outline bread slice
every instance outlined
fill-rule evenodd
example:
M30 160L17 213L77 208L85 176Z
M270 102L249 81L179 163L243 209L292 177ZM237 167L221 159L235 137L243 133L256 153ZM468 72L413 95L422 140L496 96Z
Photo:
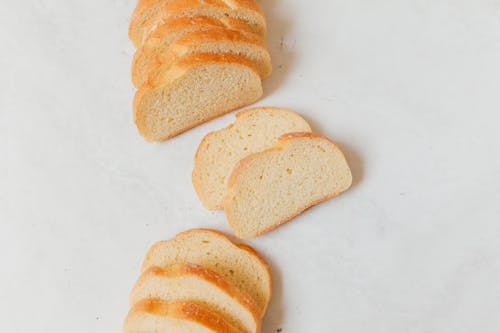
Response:
M252 297L257 303L263 314L271 296L271 276L267 265L252 248L244 245L235 245L225 236L217 231L202 229L193 229L179 234L173 239L155 243L147 253L142 266L143 271L155 266L166 267L174 264L187 262L202 266L214 271L223 276L231 283Z
M209 269L193 264L184 263L171 265L163 269L158 267L151 267L142 274L133 288L130 299L132 305L144 299L155 298L165 301L173 301L180 300L193 301L206 307L232 325L247 333L256 333L260 331L261 311L256 302L248 295L229 282L221 275Z
M241 55L252 61L255 65L262 79L271 74L271 62L269 53L263 40L255 34L220 28L214 28L206 30L200 30L189 32L178 38L171 43L165 43L164 40L156 39L157 43L156 48L151 40L148 46L152 50L144 56L147 58L143 60L134 67L132 76L134 85L139 88L149 80L152 85L157 85L164 80L163 75L167 73L172 64L179 58L186 55L196 53L229 53Z
M147 141L164 141L202 123L241 107L253 103L262 96L262 83L253 62L242 56L230 54L205 54L191 54L177 60L165 75L161 86L144 86L139 89L134 99L134 119L140 133Z
M244 333L228 323L222 318L203 306L192 302L182 301L167 302L156 299L145 299L134 305L126 317L124 324L124 333L159 333L174 332L205 333Z
M145 80L139 77L142 73L142 69L149 65L150 63L155 62L174 40L192 31L203 30L218 28L225 28L247 32L251 32L250 28L244 21L236 19L231 19L227 17L220 19L216 19L203 16L197 16L193 17L168 18L164 23L154 30L144 42L137 50L134 56L132 67L132 79L136 87L140 87ZM160 45L164 47L157 47Z
M258 236L275 228L299 214L306 209L320 202L333 197L346 190L351 186L352 178L351 172L344 156L340 149L330 140L320 135L309 133L293 133L282 136L276 146L262 152L251 155L239 162L228 180L228 186L224 204L224 209L231 227L238 237L247 239Z
M148 6L138 5L132 16L131 22L129 28L129 38L137 49L142 43L163 21L171 18L200 16L205 16L218 19L229 17L230 19L243 20L251 27L252 31L261 36L265 36L266 26L265 18L261 8L256 4L254 0L159 0L153 1L149 0Z
M204 206L209 209L222 209L224 196L226 192L227 180L238 161L252 154L272 147L278 142L278 138L285 133L296 132L310 132L311 128L305 120L294 112L286 109L273 107L259 107L242 111L236 114L236 121L226 128L207 134L201 142L195 156L192 180L195 190Z

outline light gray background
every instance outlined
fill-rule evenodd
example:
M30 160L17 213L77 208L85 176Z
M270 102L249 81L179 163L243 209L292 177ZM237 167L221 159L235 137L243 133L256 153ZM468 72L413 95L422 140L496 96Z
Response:
M274 73L265 83L265 97L257 104L290 107L305 116L316 130L336 140L345 152L354 172L354 187L342 196L315 207L282 228L250 242L270 262L274 279L274 295L262 328L264 333L342 332L500 332L500 127L500 0L331 0L327 1L269 0L260 2L267 13ZM206 211L198 201L190 182L194 151L203 135L233 122L234 114L227 115L162 144L145 143L138 135L132 121L131 104L134 91L130 81L130 65L134 50L127 38L128 21L135 2L131 0L68 1L64 0L1 0L0 5L0 182L0 322L4 332L119 332L128 307L128 293L138 274L142 257L153 242L191 227L210 227L229 232L223 213Z

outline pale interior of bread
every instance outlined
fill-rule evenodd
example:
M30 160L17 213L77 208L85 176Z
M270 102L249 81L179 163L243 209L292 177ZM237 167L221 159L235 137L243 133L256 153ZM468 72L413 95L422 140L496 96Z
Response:
M171 240L159 242L152 247L148 253L145 259L142 267L143 271L153 266L164 267L174 264L188 262L202 266L212 270L220 274L244 292L253 298L264 313L271 294L270 285L271 283L269 273L261 261L254 255L245 250L240 249L225 238L210 232L198 231L200 232L191 232L182 234Z
M196 302L203 305L221 317L227 322L247 333L255 333L257 329L258 325L250 311L223 290L212 283L198 276L186 274L175 277L159 276L148 270L143 277L141 277L131 293L131 305L145 298L157 298L166 301L187 300Z
M168 86L148 89L139 102L135 111L135 119L140 133L149 141L159 141L167 139L195 126L240 107L255 102L262 94L262 87L260 78L256 72L243 65L231 63L214 63L196 66Z
M314 204L344 191L351 186L352 179L351 172L341 151L327 139L321 138L303 138L291 140L278 149L272 149L255 155L242 162L235 170L229 182L228 194L225 200L225 209L230 225L239 238L249 238L254 237L272 229Z
M241 112L234 124L227 128L208 134L201 143L196 156L193 174L193 184L204 206L210 209L223 209L223 200L226 192L227 180L238 161L252 154L274 146L282 134L293 132L310 132L310 127L305 120L295 113L288 110L276 108L257 108Z

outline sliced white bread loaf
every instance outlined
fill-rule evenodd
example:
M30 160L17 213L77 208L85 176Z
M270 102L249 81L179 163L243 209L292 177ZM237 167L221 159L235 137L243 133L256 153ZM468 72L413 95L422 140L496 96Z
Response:
M225 28L242 31L251 32L251 30L245 22L237 19L229 19L227 16L222 19L216 19L203 16L197 16L193 17L185 17L166 19L164 23L154 30L144 42L137 50L134 56L132 67L132 81L136 87L140 87L145 80L139 77L142 73L142 69L152 63L157 62L162 53L173 41L189 32L200 30L205 30L217 28Z
M126 317L124 324L124 333L168 333L172 332L207 333L244 333L225 321L225 320L202 305L191 302L183 301L167 302L156 299L145 299L134 305Z
M174 264L189 262L212 270L225 277L228 281L253 298L257 303L263 314L271 296L271 275L266 264L251 247L241 245L237 246L221 233L212 230L194 229L179 234L172 240L156 242L147 253L142 266L143 271L155 266L162 267L167 267Z
M237 236L241 238L250 238L258 236L275 228L289 220L315 204L333 197L346 190L352 185L352 175L346 160L340 149L330 140L320 135L309 133L293 133L282 136L276 146L262 152L251 155L239 162L229 178L227 191L224 203L224 209L231 227Z
M146 6L137 6L132 17L129 29L129 38L137 49L157 27L162 24L164 20L181 17L204 16L219 19L226 17L238 20L244 20L251 28L253 32L261 36L265 36L266 24L264 14L260 7L256 4L254 0L157 0L157 2L152 1Z
M194 264L184 263L161 268L157 267L151 267L142 274L136 283L131 293L130 300L132 305L144 299L154 298L169 302L181 300L194 302L203 305L232 325L247 333L256 333L260 331L260 324L262 315L261 310L257 304L251 297L229 282L221 275L209 269Z
M209 209L222 209L227 185L227 180L238 161L254 153L259 152L274 146L282 134L293 132L310 132L311 128L305 120L294 112L286 109L273 107L259 107L242 111L236 114L236 121L226 128L207 134L201 142L195 156L192 180L195 190L204 206Z
M252 61L257 69L262 79L271 74L271 61L269 53L263 39L252 33L248 33L222 28L213 28L211 29L188 32L170 43L165 43L164 40L158 40L157 46L153 48L147 60L141 66L134 67L132 76L134 85L139 88L148 81L154 86L159 84L165 80L164 76L169 70L172 64L180 57L195 53L229 53L241 55ZM147 47L152 47L152 41Z
M253 62L242 56L230 54L205 54L191 54L177 60L165 75L163 84L157 87L145 85L136 93L134 100L134 119L140 134L148 141L164 141L202 123L254 102L262 96L262 82Z

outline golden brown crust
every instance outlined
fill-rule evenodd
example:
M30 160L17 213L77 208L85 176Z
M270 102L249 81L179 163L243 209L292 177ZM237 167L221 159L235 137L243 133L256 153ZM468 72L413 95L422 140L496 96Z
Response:
M306 138L314 139L317 138L323 139L329 141L334 147L340 151L339 147L330 139L327 137L321 134L310 132L294 132L290 133L287 133L280 136L279 141L282 145L284 145L290 141L295 139Z
M253 0L173 0L166 4L165 9L166 12L174 12L185 9L193 9L202 8L207 6L211 6L225 9L229 9L233 10L238 9L246 9L254 11L259 14L263 16L264 13L261 7Z
M251 27L243 20L226 17L219 19L198 15L197 16L187 17L176 17L166 18L161 25L158 26L147 38L162 38L166 35L191 27L208 28L208 27L232 29L246 32L253 33Z
M286 145L292 141L296 140L320 138L326 140L345 158L344 154L336 144L330 139L320 134L309 132L295 132L285 134L280 137L278 143L273 147L258 153L253 154L239 161L233 170L228 180L227 187L227 194L224 200L224 209L228 222L233 230L238 230L235 219L228 208L227 210L229 195L236 179L240 173L242 168L252 160L264 154L274 151L283 150ZM331 193L331 194L315 200L300 208L280 221L249 238L257 237L275 229L285 223L289 221L311 207L338 195L341 193ZM236 235L239 237L245 239L240 235Z
M226 27L224 23L221 20L204 16L194 16L192 17L174 17L165 19L163 23L148 36L148 38L162 38L166 35L185 29L189 27L196 27L200 28L207 27L218 27L222 28Z
M189 16L200 16L216 9L221 11L218 15L221 19L225 16L234 16L233 19L238 19L238 13L253 17L254 23L247 22L252 31L262 36L265 36L266 26L265 18L261 8L256 4L254 0L172 0L168 1L162 0L148 0L147 5L139 3L132 16L129 28L129 36L136 48L139 47L144 40L165 20L169 18Z
M179 38L175 41L173 45L182 45L188 47L195 45L203 41L208 40L216 42L222 41L241 42L251 43L267 49L266 45L262 38L257 35L253 33L244 32L225 28L212 28L214 29L201 30L197 30L189 33Z
M243 333L243 332L227 322L222 318L201 305L186 301L179 301L167 302L156 299L145 299L135 304L132 308L127 316L125 323L134 316L141 313L145 313L162 317L169 317L192 322L203 326L217 333ZM125 332L127 332L126 327L125 328Z
M180 264L174 264L164 268L158 267L151 267L141 274L136 284L139 285L145 281L151 274L160 277L173 278L183 276L196 276L214 285L219 289L223 290L224 292L243 306L252 314L256 323L259 323L263 313L256 302L250 296L228 281L221 275L207 268L191 263L184 263Z

